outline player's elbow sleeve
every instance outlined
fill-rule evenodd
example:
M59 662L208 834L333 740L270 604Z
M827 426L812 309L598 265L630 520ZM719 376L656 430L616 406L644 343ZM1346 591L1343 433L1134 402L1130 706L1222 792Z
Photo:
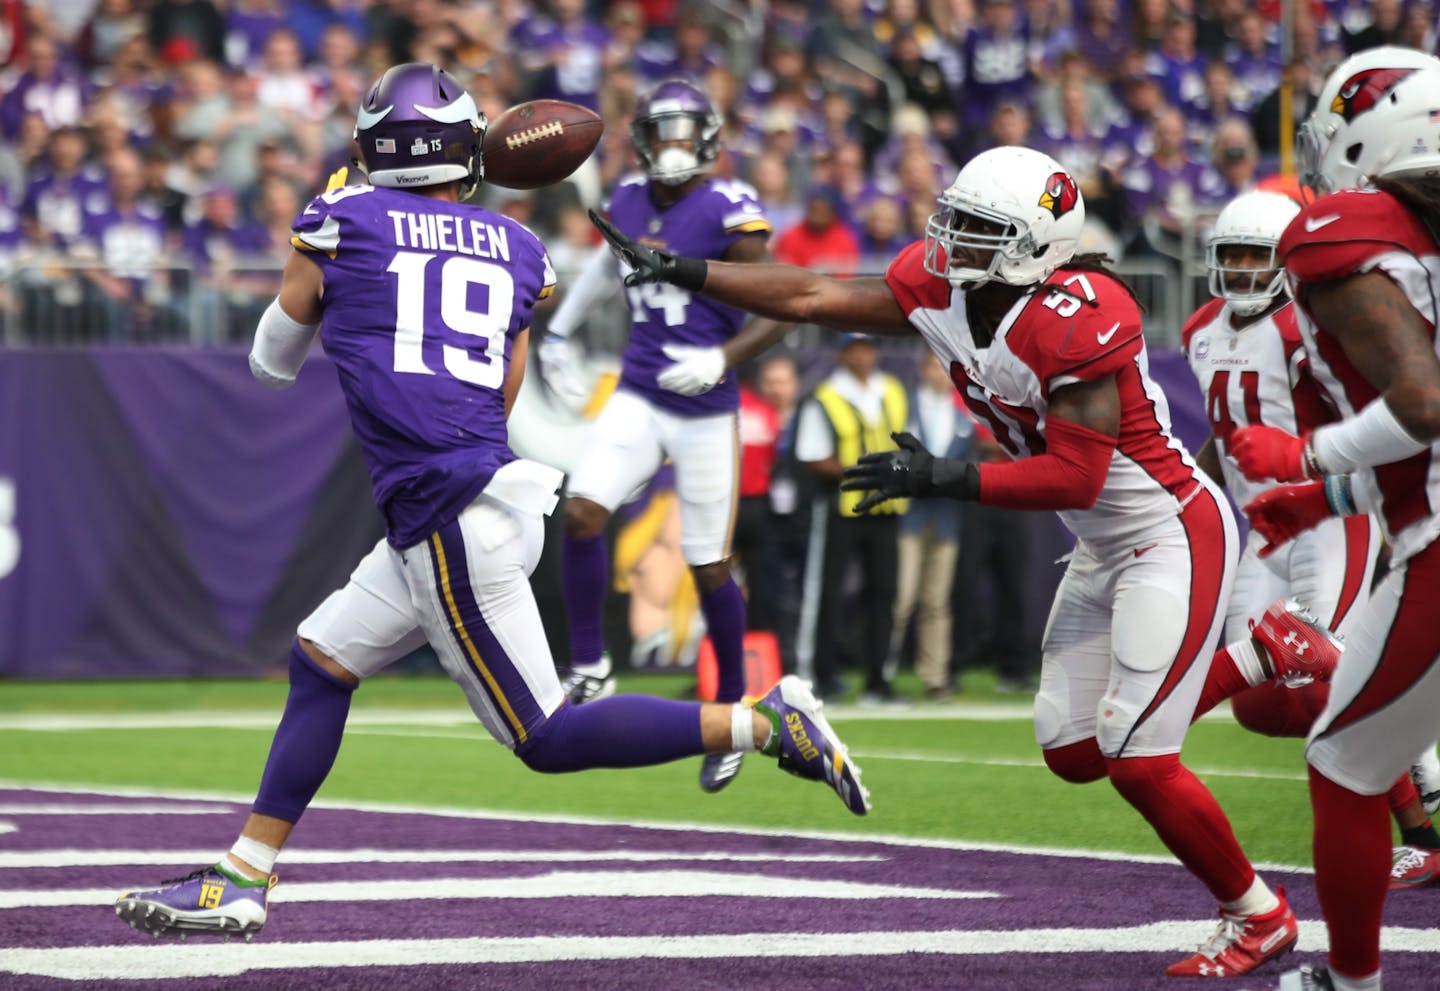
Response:
M280 306L278 299L271 302L260 318L249 357L249 365L253 376L264 385L273 388L283 388L292 384L304 362L318 328L318 324L302 324L289 317Z

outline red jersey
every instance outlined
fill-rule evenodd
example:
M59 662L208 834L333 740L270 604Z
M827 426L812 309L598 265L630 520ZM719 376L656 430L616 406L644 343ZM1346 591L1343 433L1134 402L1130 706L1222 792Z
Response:
M1380 394L1348 360L1338 341L1317 324L1304 306L1304 288L1310 283L1333 281L1376 270L1393 280L1426 323L1433 345L1440 311L1440 246L1418 218L1388 193L1368 190L1348 190L1322 197L1305 207L1287 228L1279 244L1279 259L1286 269L1297 303L1298 323L1316 379L1336 403L1342 416L1352 417ZM1405 460L1352 472L1352 483L1362 504L1377 507L1397 563L1429 544L1440 530L1440 461L1434 446Z
M738 427L741 450L740 475L740 493L741 497L766 495L769 491L779 433L778 415L775 410L748 387L741 386L738 419Z
M887 271L886 279L908 318L950 370L951 378L973 414L993 431L997 441L1015 458L1044 453L1046 416L1052 389L1114 375L1121 404L1120 432L1102 491L1091 509L1062 511L1059 515L1073 534L1090 540L1121 540L1172 516L1203 484L1193 459L1172 434L1166 397L1149 377L1139 307L1120 283L1102 273L1061 268L1013 306L986 347L977 345L968 322L964 293L923 269L923 241L904 248Z

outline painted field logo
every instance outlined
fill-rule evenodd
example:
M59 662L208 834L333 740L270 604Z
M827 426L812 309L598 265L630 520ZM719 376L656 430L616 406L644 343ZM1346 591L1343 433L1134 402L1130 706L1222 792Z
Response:
M800 715L794 712L788 712L786 716L786 724L792 739L798 748L802 757L806 760L812 760L819 756L820 751L809 738Z

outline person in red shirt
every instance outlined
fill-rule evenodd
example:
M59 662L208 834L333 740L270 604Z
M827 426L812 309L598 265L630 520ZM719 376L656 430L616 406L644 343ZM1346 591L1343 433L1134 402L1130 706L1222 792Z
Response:
M777 411L761 398L748 383L741 383L738 428L741 448L740 461L739 497L731 546L745 573L748 627L752 629L775 630L773 603L763 595L756 595L755 579L769 568L772 555L771 520L769 493L780 429Z
M841 218L842 198L839 190L831 186L816 186L807 195L804 218L801 223L783 232L774 243L774 257L782 263L846 273L855 271L861 255L858 237Z

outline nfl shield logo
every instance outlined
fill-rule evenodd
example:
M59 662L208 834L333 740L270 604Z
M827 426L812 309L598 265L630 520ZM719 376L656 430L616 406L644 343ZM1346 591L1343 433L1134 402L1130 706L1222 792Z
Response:
M376 153L394 154L396 150L396 145L394 139L384 138L379 138L374 141Z
M425 155L428 150L428 143L422 138L417 137L412 145L410 149L410 154L414 157Z

